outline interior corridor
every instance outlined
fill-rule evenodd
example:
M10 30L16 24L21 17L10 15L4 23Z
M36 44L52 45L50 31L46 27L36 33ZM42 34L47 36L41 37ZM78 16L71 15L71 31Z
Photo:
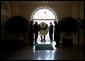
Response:
M84 21L84 1L1 1L1 32L0 49L0 60L84 60L84 27L85 22ZM33 42L33 38L32 38L34 30L33 25L32 27L33 23L32 22L36 23L34 22L37 21L38 21L38 24L42 22L43 22L47 23L43 25L49 24L48 25L48 27L51 21L54 26L54 21L57 21L61 29L60 30L60 34L59 47L55 47L56 44L54 40L52 44L50 41L49 35L49 31L47 34L49 27L47 28L46 35L46 40L45 44L44 42L41 43L41 38L39 34L37 40L38 44L43 44L44 46L43 48L40 47L41 49L46 48L44 49L48 49L48 48L45 47L46 44L50 44L53 49L55 50L50 50L52 49L46 50L36 50L37 42L36 45L34 40ZM76 20L79 23L77 24L76 25ZM53 35L53 41L54 39L54 33ZM42 28L46 26L41 26ZM56 30L57 30L57 28L53 29ZM72 19L71 21L69 20ZM36 29L38 29L37 27ZM42 34L44 34L43 32ZM69 18L70 17L72 18Z

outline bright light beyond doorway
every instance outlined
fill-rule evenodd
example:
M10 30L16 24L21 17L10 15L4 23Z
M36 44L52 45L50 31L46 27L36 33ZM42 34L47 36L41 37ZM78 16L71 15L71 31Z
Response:
M33 19L55 19L55 16L52 11L51 11L47 9L41 9L37 11L36 11L33 17Z
M34 13L32 17L32 18L34 22L34 24L37 21L39 25L41 22L44 22L48 24L48 27L49 27L51 21L54 26L54 21L58 19L56 19L56 16L52 10L46 8L42 8L42 9L37 10ZM46 37L45 36L46 44L50 44L49 32L47 33ZM38 44L41 44L41 38L39 34L37 39ZM53 37L54 37L54 36ZM54 38L53 39L54 39Z

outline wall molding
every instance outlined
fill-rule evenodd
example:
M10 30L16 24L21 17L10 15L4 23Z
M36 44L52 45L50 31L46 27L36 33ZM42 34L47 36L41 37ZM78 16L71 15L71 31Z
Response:
M10 17L11 15L11 13L5 10L1 9L1 14L5 15Z

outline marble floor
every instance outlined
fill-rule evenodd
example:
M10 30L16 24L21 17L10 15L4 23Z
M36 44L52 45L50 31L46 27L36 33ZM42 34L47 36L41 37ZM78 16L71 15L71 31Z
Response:
M23 49L10 53L6 58L8 60L84 60L84 48L83 47L73 46L62 46L61 44L59 48L55 47L55 43L52 43L54 50L35 50L35 45L33 46L28 46ZM48 44L49 44L49 43L48 42Z

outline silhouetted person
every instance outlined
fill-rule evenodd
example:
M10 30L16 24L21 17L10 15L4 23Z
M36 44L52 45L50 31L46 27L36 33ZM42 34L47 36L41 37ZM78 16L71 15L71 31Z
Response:
M34 26L34 30L35 40L35 44L37 44L37 40L38 36L39 26L37 22L35 22Z
M50 41L53 42L53 27L52 22L50 22L49 33Z
M34 38L33 33L33 21L30 21L29 28L29 35L30 45L33 45L33 36Z
M60 28L58 24L57 25L57 21L54 21L55 26L54 29L54 41L56 41L56 46L59 47L60 35Z

